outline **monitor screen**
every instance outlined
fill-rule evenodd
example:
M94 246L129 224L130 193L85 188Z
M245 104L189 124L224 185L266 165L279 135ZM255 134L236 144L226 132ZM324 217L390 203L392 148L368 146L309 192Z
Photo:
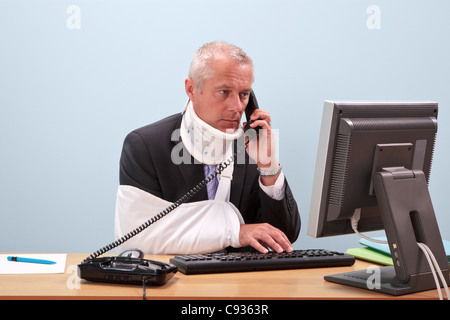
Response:
M437 130L438 103L434 102L408 102L358 103L325 101L317 155L308 226L308 235L318 238L353 233L350 220L356 209L360 209L361 214L358 226L360 232L379 230L384 229L380 216L378 203L372 187L372 178L377 169L374 159L381 156L380 150L385 146L394 146L401 151L383 160L383 164L392 167L405 167L411 170L422 170L427 180L429 179L434 146Z

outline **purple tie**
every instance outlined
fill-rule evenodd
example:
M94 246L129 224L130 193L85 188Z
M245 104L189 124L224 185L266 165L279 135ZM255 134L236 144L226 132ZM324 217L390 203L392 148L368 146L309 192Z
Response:
M218 181L217 176L207 184L207 188L208 198L210 200L214 200L218 185ZM215 170L216 165L204 165L204 169L205 177L207 177L212 174Z

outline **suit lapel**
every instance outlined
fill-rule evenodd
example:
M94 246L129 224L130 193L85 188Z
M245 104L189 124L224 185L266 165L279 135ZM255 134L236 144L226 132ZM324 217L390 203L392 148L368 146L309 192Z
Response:
M236 164L235 162L233 172L233 178L231 183L230 202L231 202L238 208L239 208L241 195L242 193L244 179L246 168L245 164Z
M233 178L231 186L230 201L238 208L239 208L243 187L245 175L246 175L247 164L249 160L248 155L245 150L240 149L243 147L239 146L238 147L239 139L234 142L235 157L234 155L234 165ZM242 160L242 151L244 156Z
M186 190L190 190L193 188L204 179L204 173L202 164L197 164L192 162L191 164L187 164L183 163L178 166L180 173L184 180L186 186ZM197 193L190 201L199 201L208 199L206 187L205 187Z

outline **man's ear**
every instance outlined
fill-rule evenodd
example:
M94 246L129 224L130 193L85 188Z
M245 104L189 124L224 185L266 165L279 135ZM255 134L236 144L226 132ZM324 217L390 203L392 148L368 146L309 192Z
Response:
M185 91L191 101L194 101L194 92L196 91L196 87L195 83L192 79L188 78L186 78L185 81Z

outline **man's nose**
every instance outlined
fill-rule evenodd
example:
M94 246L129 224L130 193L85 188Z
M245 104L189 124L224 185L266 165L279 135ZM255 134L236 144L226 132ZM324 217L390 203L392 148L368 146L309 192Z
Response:
M229 108L236 112L240 113L243 112L247 104L247 101L242 101L239 94L232 96L229 102Z

